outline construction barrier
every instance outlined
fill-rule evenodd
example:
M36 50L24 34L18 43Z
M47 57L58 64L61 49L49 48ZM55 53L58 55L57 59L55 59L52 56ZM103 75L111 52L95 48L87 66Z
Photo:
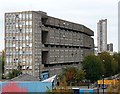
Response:
M36 82L30 81L26 81L24 82L0 82L0 89L1 93L4 93L2 94L7 93L11 93L11 94L15 92L21 93L22 94L22 93L27 94L26 92L35 93L41 93L49 91L47 90L52 91L52 82L44 82L34 81Z

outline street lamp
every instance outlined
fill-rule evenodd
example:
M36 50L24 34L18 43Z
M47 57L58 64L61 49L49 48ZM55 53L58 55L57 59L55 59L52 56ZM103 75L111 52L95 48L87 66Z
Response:
M90 80L88 80L88 90L89 88Z
M103 85L102 83L103 93L104 94L104 75L102 75Z

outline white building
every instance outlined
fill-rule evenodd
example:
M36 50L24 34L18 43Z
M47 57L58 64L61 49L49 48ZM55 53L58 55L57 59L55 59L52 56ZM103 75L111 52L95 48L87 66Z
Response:
M104 51L107 51L107 19L103 20L104 19L100 20L99 21L97 24L97 43L98 49L98 53L100 53Z
M118 52L120 52L120 0L118 3Z

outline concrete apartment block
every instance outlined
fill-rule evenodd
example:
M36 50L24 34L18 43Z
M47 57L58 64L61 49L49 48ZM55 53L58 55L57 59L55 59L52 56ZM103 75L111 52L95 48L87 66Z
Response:
M48 72L50 76L54 75L59 73L63 67L70 66L81 67L81 63L86 55L93 53L95 52L93 51L94 45L94 41L92 37L90 36L94 36L94 32L85 26L80 24L74 23L64 20L52 17L47 15L47 13L40 11L22 11L24 12L19 12L5 13L5 52L6 56L5 69L5 75L6 75L13 69L17 69L19 65L20 66L23 73L27 73L37 77L41 77L41 74Z

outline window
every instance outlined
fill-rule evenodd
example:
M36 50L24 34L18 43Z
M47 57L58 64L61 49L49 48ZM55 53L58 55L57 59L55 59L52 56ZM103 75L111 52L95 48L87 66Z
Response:
M21 15L23 16L23 19L25 19L25 14Z
M19 14L19 18L22 19L22 14Z
M29 14L29 18L32 19L32 14Z
M18 49L18 47L15 48Z
M22 32L25 33L25 28L24 29L23 27Z
M30 42L32 42L32 36L30 36L29 39Z
M29 25L32 25L32 21L29 21Z
M32 51L30 51L29 54L32 54Z
M15 39L15 37L12 38Z
M29 66L29 69L32 69L32 66Z
M29 46L32 47L32 43L30 43Z
M16 27L18 27L18 23L16 23Z
M20 15L16 14L16 18L19 18L19 16Z
M23 47L25 47L25 43L23 43Z
M32 28L30 28L29 31L32 32Z
M25 21L24 22L23 20L22 25L25 25Z
M21 40L23 40L23 37L21 36L18 38Z
M30 61L30 65L32 65L32 56L29 60L30 60L29 63Z
M22 46L20 46L20 49L22 49Z
M30 39L28 38L30 37L26 36L26 40Z
M30 18L29 17L28 13L27 15L26 13L26 19Z
M29 33L28 27L26 30L26 33Z
M22 54L22 51L18 52L21 54Z
M13 47L15 47L15 44L13 44Z
M9 58L7 56L6 61L7 66L9 63Z
M29 25L29 23L30 22L26 21L26 25Z
M21 33L22 31L22 29L18 29L20 30Z

